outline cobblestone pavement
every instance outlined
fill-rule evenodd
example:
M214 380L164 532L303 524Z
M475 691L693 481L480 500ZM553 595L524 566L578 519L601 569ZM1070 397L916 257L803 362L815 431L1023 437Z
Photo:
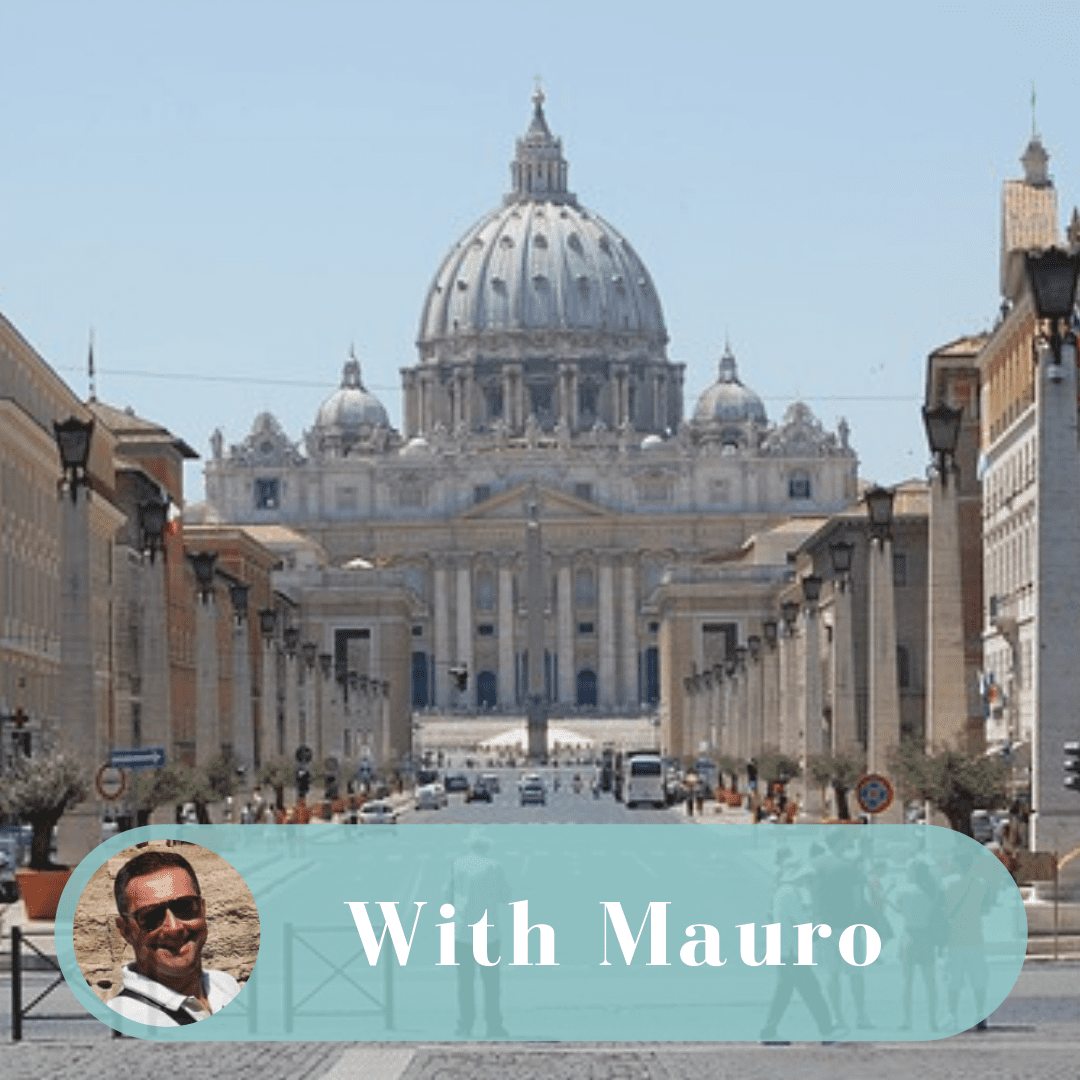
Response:
M281 1043L215 1043L165 1046L130 1040L92 1038L83 1042L66 1041L48 1042L33 1040L0 1046L0 1075L5 1080L90 1080L130 1076L144 1080L207 1080L220 1077L229 1080L317 1080L325 1075L344 1052L341 1044Z

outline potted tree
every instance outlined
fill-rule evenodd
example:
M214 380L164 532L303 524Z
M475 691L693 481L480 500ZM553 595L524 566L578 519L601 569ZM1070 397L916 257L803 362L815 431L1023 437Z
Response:
M25 821L33 828L29 867L17 870L16 875L29 919L52 919L71 870L52 863L50 853L52 832L67 808L81 801L89 791L85 773L75 758L61 751L48 751L17 760L0 793L0 803L6 813L17 820Z

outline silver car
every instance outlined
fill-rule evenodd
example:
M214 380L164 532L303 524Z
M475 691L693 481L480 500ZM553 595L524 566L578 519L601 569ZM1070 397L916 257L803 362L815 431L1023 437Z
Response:
M396 812L390 802L372 801L361 806L358 817L358 824L396 824L397 820Z

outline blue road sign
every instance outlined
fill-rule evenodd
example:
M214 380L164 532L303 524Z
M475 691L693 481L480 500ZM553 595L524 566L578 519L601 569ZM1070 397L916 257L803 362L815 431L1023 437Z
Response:
M138 770L155 769L164 767L166 762L166 756L164 747L140 747L136 748L114 748L111 753L110 764L113 768L132 770Z
M894 789L888 778L877 774L869 774L859 779L856 790L858 801L864 812L874 814L882 813L889 809L894 799Z

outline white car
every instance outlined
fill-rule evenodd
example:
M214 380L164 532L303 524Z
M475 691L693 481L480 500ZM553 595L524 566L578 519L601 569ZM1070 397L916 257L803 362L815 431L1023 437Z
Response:
M432 809L439 809L448 805L448 798L442 783L433 783L422 786L416 790L414 801L415 810Z
M397 824L397 815L391 803L380 801L372 801L361 806L358 817L358 824Z

